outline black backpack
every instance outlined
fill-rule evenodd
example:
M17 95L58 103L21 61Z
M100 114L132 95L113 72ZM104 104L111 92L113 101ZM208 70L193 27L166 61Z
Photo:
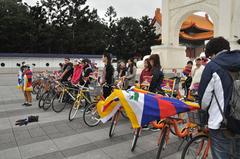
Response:
M229 73L231 76L233 81L232 88L232 93L231 98L229 104L229 108L225 113L224 115L223 111L220 109L220 105L218 100L214 92L214 95L221 113L223 117L223 123L226 128L230 131L235 134L240 134L240 72L229 72Z

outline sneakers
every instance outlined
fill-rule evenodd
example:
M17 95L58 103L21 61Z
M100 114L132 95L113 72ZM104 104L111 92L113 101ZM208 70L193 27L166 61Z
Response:
M32 106L32 104L30 103L25 102L25 103L22 104L22 106L27 106L25 107Z
M22 106L26 106L28 103L27 104L26 102L22 104Z
M32 106L32 104L28 103L26 103L25 106L30 107L28 106Z
M161 130L159 129L154 127L153 126L150 130L154 132Z
M81 109L80 107L80 112L84 112L85 108L86 107L82 107Z
M149 126L148 125L144 125L142 128L142 130L150 130Z

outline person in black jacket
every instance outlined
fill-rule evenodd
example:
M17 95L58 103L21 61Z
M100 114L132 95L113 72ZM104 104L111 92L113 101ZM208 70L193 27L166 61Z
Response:
M104 53L103 55L103 59L102 59L105 66L104 66L103 70L103 74L101 84L103 87L103 94L104 98L106 98L110 95L112 91L112 87L111 86L113 85L114 69L111 63L111 55L107 53Z
M91 66L91 61L88 59L84 59L83 61L82 59L83 69L82 74L80 78L80 85L87 87L89 86L91 78L90 77L90 76L93 72L93 70Z
M150 63L152 67L151 71L152 73L152 80L150 84L149 91L155 93L159 93L163 92L161 90L161 86L164 76L163 72L161 70L160 60L159 55L155 54L151 55L149 59L150 61Z
M152 75L152 80L149 87L149 91L155 93L161 93L163 92L161 88L161 86L164 76L162 71L161 70L160 60L159 55L155 54L152 54L149 59L150 61L150 63L152 67L151 71ZM143 130L147 130L149 129L149 125L148 124L144 126L143 125ZM156 131L160 130L160 129L153 127L151 129L152 131Z
M240 139L239 134L235 134L234 132L230 132L234 129L236 130L240 128L229 115L230 113L231 105L230 103L232 95L233 87L233 79L230 73L234 73L240 72L240 51L238 50L230 51L230 44L227 40L222 37L217 37L212 39L207 43L205 51L207 57L211 57L211 61L207 64L202 74L198 92L199 98L199 103L202 109L206 110L209 116L208 118L209 138L211 141L211 153L213 159L236 159L240 157ZM225 121L229 124L225 125L224 121Z
M65 63L63 67L63 72L60 78L61 82L65 82L69 80L68 79L72 76L73 72L73 65L70 61L70 58L66 58L64 59Z

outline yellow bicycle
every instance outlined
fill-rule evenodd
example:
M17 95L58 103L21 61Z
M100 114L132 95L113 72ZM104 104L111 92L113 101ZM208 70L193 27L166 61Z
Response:
M90 105L92 103L90 97L90 93L89 95L90 90L89 88L79 85L76 86L79 88L78 93L76 97L76 98L72 96L71 97L73 100L74 101L69 112L69 121L72 121L75 117L77 113L81 106L82 107L83 105L83 100L85 104L86 107L86 105Z

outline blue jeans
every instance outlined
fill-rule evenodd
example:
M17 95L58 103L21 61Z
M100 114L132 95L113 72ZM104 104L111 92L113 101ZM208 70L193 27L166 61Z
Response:
M239 159L240 157L240 138L232 138L226 135L223 130L216 130L210 129L209 131L211 142L211 150L213 159Z

